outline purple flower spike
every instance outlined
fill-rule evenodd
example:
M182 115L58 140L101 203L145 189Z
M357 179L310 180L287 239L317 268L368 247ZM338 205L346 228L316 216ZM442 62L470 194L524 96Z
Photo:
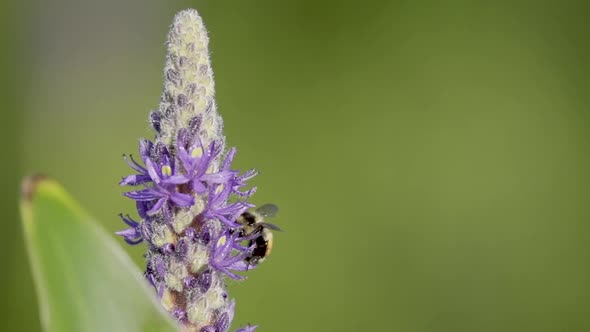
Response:
M134 173L122 178L119 185L135 187L122 194L136 202L139 221L120 215L129 228L115 233L131 244L145 242L147 248L145 278L154 288L165 309L188 331L215 332L227 332L234 318L235 302L229 297L225 282L228 278L245 279L239 272L254 269L246 261L256 246L252 240L261 235L255 231L249 234L237 218L253 206L247 200L256 192L256 187L248 187L248 181L258 174L254 169L241 174L239 170L232 169L236 148L225 148L226 138L222 135L223 120L217 111L213 75L210 65L208 47L208 37L201 19L195 10L186 10L177 14L168 36L166 64L164 70L164 87L158 108L150 113L149 121L155 132L154 140L140 140L138 160L129 155L123 157ZM237 331L252 332L257 327L248 325Z
M128 216L126 217L120 214L120 218L131 228L114 233L124 237L124 239L127 243L131 245L135 245L141 243L143 240L141 229L141 224L133 220Z

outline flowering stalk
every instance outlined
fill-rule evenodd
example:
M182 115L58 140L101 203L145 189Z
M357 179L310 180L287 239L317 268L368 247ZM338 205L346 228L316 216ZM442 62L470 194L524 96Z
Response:
M164 86L158 109L150 113L150 123L155 132L155 140L140 140L139 147L140 162L129 156L124 158L136 173L123 178L119 184L126 186L140 186L123 194L136 201L137 210L140 220L136 221L129 216L120 216L129 228L117 233L130 245L147 242L147 265L145 275L156 291L164 308L179 321L187 331L224 332L228 330L233 318L235 302L229 299L224 279L244 279L238 272L255 268L243 260L251 255L253 248L243 245L248 239L243 237L236 219L253 205L246 201L256 189L242 190L248 180L257 174L254 170L241 174L230 167L236 151L233 147L225 153L225 139L222 133L222 119L218 113L214 97L214 82L208 52L208 36L201 18L195 10L185 10L177 14L169 32L167 44L167 56L164 73ZM255 325L237 330L243 332L254 331Z

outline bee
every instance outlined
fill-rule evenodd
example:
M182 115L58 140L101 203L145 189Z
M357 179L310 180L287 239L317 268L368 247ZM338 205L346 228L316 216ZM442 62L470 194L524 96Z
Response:
M273 244L273 235L271 230L282 231L278 226L266 222L264 218L270 218L275 216L278 212L278 207L273 204L265 204L252 211L246 211L238 217L237 222L241 224L241 236L247 238L249 242L248 245L254 248L250 256L248 256L244 261L250 265L256 265L261 262L271 253Z

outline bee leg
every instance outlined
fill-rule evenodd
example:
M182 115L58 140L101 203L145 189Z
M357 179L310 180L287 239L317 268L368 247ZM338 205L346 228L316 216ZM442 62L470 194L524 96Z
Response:
M252 270L257 265L259 261L259 257L255 256L251 257L250 256L247 260L247 269L245 270L250 270L250 266L252 266Z

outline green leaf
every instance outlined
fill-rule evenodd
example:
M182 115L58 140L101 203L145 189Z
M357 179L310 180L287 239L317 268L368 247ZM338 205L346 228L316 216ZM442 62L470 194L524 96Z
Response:
M22 185L21 214L41 312L41 323L46 331L178 331L177 327L159 305L143 276L123 250L92 218L88 216L57 182L40 176L26 178Z

